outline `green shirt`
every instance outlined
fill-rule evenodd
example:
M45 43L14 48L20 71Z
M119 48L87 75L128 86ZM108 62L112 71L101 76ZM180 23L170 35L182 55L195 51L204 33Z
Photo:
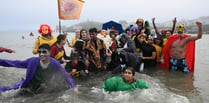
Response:
M126 83L122 77L115 76L115 77L108 78L103 84L101 88L105 89L105 91L120 91L133 90L137 88L140 89L147 89L148 87L148 86L145 81L140 79L131 83Z
M29 89L33 92L34 92L40 87L41 83L45 82L47 79L48 78L49 78L51 70L49 66L49 64L47 68L43 69L40 65L40 63L37 68L36 73L35 73L33 78L27 87Z

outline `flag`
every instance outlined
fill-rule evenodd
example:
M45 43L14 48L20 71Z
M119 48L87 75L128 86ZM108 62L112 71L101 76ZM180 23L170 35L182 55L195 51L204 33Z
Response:
M59 19L65 20L78 19L80 18L80 14L82 9L83 3L85 1L81 0L58 0L58 7Z

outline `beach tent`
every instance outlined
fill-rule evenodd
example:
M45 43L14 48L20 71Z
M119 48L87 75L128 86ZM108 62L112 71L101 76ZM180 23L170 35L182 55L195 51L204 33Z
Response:
M107 22L102 25L102 29L106 30L114 28L114 29L118 31L119 35L120 34L124 32L121 24L114 21L110 21L108 22Z

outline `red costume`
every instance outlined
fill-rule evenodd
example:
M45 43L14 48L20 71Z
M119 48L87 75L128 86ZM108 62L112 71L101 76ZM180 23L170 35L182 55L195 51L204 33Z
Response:
M190 41L187 45L185 53L185 56L189 70L191 71L189 72L194 72L195 55L195 41ZM176 40L180 38L176 35L178 34L170 36L165 46L164 47L161 55L165 54L164 57L164 61L165 61L163 65L162 62L160 66L159 66L160 68L164 67L169 68L169 62L170 52L171 46L175 40L176 42ZM185 35L179 39L183 39L183 38L191 36L192 35L187 35L183 34Z

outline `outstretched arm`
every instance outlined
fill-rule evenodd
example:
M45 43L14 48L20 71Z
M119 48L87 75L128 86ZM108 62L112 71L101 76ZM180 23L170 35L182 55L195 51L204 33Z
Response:
M5 51L6 52L11 53L15 53L15 51L11 49L3 48L5 47L0 47L0 53Z
M153 26L157 35L160 35L158 30L155 24L155 18L152 18L152 20Z
M19 60L10 60L4 59L0 59L0 66L9 67L13 67L26 69L28 65L28 61L31 61L29 59L23 60L25 61Z
M173 34L175 29L176 21L176 16L173 21L173 25L171 34Z

